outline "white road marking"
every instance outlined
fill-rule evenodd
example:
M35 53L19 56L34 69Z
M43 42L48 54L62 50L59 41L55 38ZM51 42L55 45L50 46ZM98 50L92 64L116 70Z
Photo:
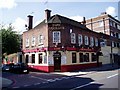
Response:
M33 85L39 85L41 83L36 83Z
M30 76L33 78L42 79L40 80L45 80L46 82L47 79L42 78L34 76Z
M30 86L28 85L24 85L24 87Z
M90 83L79 86L69 90L74 90L80 88L87 86L93 83L96 83L94 82L90 82Z
M107 78L111 78L118 75L119 74L116 74L112 75L107 77Z
M44 83L49 83L47 82L41 82Z

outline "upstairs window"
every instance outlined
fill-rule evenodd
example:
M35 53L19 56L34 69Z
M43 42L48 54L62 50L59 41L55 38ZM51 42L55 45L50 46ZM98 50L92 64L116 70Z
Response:
M35 37L32 37L32 46L35 46Z
M53 43L61 43L61 35L60 31L53 31Z
M43 36L41 35L39 35L38 41L40 46L40 44L43 44Z
M94 38L92 37L90 37L90 45L93 46L94 46Z
M29 39L27 37L26 42L26 47L29 47Z
M84 40L85 38L85 45L88 45L89 43L88 36L85 36Z
M81 34L78 34L78 41L79 45L83 44L83 39Z
M74 44L76 43L76 37L75 33L71 33L71 43Z
M95 46L98 46L98 40L99 39L95 38Z

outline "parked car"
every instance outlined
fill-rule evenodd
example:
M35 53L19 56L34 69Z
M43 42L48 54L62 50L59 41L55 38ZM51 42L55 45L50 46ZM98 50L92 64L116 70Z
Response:
M2 71L5 72L3 71L7 71L11 72L14 66L14 63L9 63L11 64L4 64L2 67Z
M19 63L15 64L12 70L13 73L29 73L29 69L27 64L23 63Z

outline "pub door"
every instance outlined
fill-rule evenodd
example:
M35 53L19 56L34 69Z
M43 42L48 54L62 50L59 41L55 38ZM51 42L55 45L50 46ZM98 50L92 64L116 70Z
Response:
M57 54L54 55L54 71L58 71L57 72L61 71L61 55L57 53Z
M54 71L60 71L61 69L61 58L59 57L54 57Z

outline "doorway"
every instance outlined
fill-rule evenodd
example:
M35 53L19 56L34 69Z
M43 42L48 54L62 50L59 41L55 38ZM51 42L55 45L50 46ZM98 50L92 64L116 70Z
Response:
M55 52L53 56L54 58L54 71L57 72L61 71L61 53L60 52L56 52L56 54Z

